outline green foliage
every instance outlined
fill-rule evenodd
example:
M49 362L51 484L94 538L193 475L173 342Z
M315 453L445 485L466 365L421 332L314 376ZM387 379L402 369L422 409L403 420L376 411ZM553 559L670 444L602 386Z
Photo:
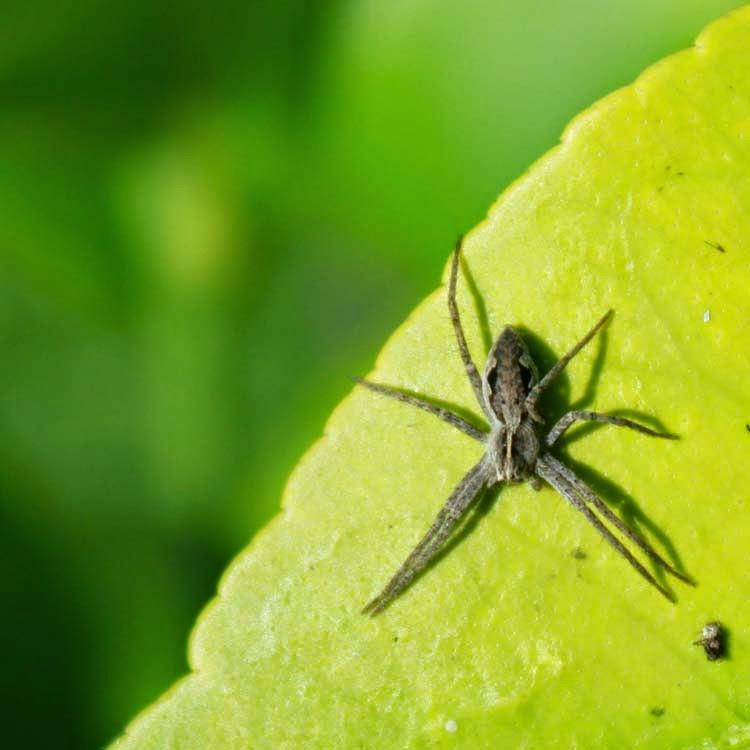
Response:
M700 581L696 589L678 586L678 605L668 603L601 542L592 529L548 487L536 494L527 486L505 487L467 536L377 620L358 613L406 555L480 448L441 422L365 391L352 393L332 415L323 438L303 459L287 485L283 512L231 566L191 638L191 674L132 724L115 749L188 748L592 747L629 748L743 747L750 743L749 608L745 579L748 522L743 480L750 414L747 312L750 167L750 9L715 22L688 51L667 59L575 119L556 148L508 190L466 242L466 261L494 332L506 323L525 326L543 366L554 360L610 306L617 312L607 332L575 362L543 408L552 419L573 403L603 410L630 409L657 417L682 439L660 442L625 430L584 428L567 440L567 457L634 524ZM442 289L427 300L392 338L379 358L375 378L471 409L475 405L454 347ZM711 664L692 642L709 619L724 621L732 633L729 659ZM487 348L465 280L460 300L477 360Z
M475 224L498 191L558 139L562 123L601 94L629 81L648 63L690 43L698 29L738 0L545 0L532 4L471 0L461 4L374 0L340 3L281 0L275 3L49 0L30 3L4 2L0 47L0 565L4 573L0 631L10 648L0 678L4 744L13 747L98 748L185 670L185 638L227 562L276 511L287 474L349 387L345 374L366 371L380 342L430 289L454 234Z

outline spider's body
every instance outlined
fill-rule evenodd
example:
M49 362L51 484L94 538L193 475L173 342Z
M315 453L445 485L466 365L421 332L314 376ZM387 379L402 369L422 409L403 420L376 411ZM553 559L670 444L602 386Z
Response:
M493 460L497 481L522 481L533 475L540 446L535 421L542 422L539 417L530 413L526 403L530 390L538 380L536 367L522 338L514 328L507 326L496 341L489 355L482 380L482 391L483 409L490 420L491 431L487 439L488 450Z
M552 381L610 318L611 311L607 312L589 332L540 379L535 364L519 332L507 325L492 346L481 377L468 351L455 298L461 240L454 251L448 294L448 305L462 361L478 402L489 424L489 431L479 430L456 414L416 396L398 391L390 387L358 379L361 384L376 392L432 413L485 445L485 454L460 482L435 519L431 527L381 593L367 604L363 611L374 615L381 611L399 594L436 555L483 489L504 482L529 481L537 490L545 480L588 519L607 542L615 549L647 580L669 599L675 601L671 592L659 583L592 510L591 506L665 571L690 584L692 580L665 561L650 544L628 526L571 470L549 453L550 448L572 423L578 420L596 421L627 427L652 436L670 438L675 436L653 430L629 419L590 411L571 411L564 415L544 437L540 434L543 420L537 409L538 398Z

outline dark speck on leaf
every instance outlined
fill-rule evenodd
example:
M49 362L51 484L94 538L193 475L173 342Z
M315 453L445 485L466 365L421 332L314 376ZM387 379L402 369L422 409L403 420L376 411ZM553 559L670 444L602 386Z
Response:
M747 431L750 432L750 424L746 423L746 425L745 426Z
M701 631L701 637L692 643L702 646L706 656L709 661L715 661L720 659L724 656L726 651L725 634L724 628L720 622L716 621L705 623Z
M654 707L650 709L650 714L655 717L658 718L664 715L665 711L666 710L662 707Z
M710 247L711 247L722 253L726 253L726 250L721 243L709 241L710 240L704 240L704 243Z
M576 547L572 550L571 555L575 560L583 560L587 558L587 555L584 550L579 547Z

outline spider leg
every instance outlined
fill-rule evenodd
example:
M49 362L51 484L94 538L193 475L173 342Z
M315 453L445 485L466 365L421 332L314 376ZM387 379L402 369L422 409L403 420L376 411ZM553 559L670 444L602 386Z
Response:
M440 550L442 546L468 510L479 493L491 480L491 467L483 458L462 479L436 517L430 528L379 595L374 598L363 608L362 613L374 616L380 612L411 583L420 571L424 569Z
M619 516L612 511L590 487L565 465L553 457L548 455L544 459L551 467L564 477L580 496L592 503L603 516L607 519L656 563L661 566L672 575L686 583L695 586L695 582L688 576L678 571L662 558L650 544L632 529L625 524Z
M651 436L669 439L677 439L677 436L670 433L660 432L647 427L632 420L616 416L590 411L579 410L569 412L562 417L552 428L546 436L545 441L547 446L552 446L559 438L574 422L579 420L605 423L629 428Z
M675 602L675 598L673 594L659 583L651 574L612 533L590 509L576 492L574 488L562 474L549 462L549 456L542 456L537 460L536 473L555 489L572 505L580 511L606 541L628 561L633 568L637 571L669 600Z
M449 280L448 296L447 300L451 320L454 330L461 358L478 402L485 414L490 415L490 411L485 401L480 374L470 354L464 333L456 300L456 292L457 278L463 237L460 236L457 240L453 255Z
M610 318L613 311L609 310L605 314L586 335L575 344L542 378L531 390L526 399L526 406L529 413L536 415L536 403L543 392L549 385L560 373L577 353L582 349L605 324Z
M355 382L379 394L416 407L429 413L448 423L478 441L484 442L486 433L477 428L456 414L447 409L435 405L419 397L399 391L391 387L371 382L359 377L353 377Z

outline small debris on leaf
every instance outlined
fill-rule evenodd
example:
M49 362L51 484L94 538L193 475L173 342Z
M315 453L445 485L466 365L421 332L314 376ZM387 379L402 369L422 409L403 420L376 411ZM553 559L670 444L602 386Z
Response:
M722 253L726 253L726 250L721 243L709 241L710 240L704 240L704 243L710 247L711 247Z
M713 661L720 659L724 654L724 629L720 622L716 621L712 621L705 624L702 629L700 638L692 643L695 645L701 645L703 648L708 660Z

